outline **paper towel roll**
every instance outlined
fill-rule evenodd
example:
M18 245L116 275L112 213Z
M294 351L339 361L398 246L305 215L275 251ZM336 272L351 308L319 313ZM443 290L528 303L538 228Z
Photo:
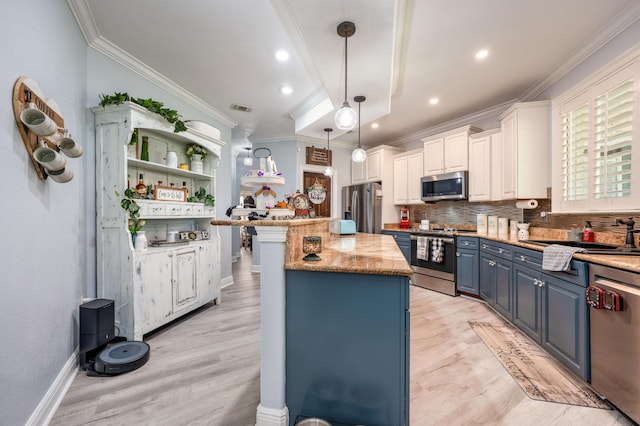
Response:
M518 201L516 202L516 206L517 208L526 209L534 209L538 207L538 203L536 199L532 199L530 200L526 200Z

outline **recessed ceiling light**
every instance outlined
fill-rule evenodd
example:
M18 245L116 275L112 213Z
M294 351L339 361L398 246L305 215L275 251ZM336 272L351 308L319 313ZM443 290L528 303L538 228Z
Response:
M289 54L287 51L283 50L278 50L275 55L276 59L283 62L288 60L289 58Z
M374 129L380 128L379 127L379 123L375 122L371 124L371 128Z
M477 52L475 56L476 58L476 59L480 60L485 59L488 55L489 54L488 50L484 49L482 49Z
M281 93L287 95L291 94L293 91L293 89L289 86L283 86L281 89Z
M429 100L429 104L431 105L435 105L439 103L439 99L435 97L434 97L430 99Z

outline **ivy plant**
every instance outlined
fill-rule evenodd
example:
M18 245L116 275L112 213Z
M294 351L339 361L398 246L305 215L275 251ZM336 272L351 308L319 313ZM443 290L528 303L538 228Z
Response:
M208 206L215 206L215 198L212 194L207 194L205 188L201 187L187 200L190 202L201 202Z
M127 188L124 192L124 197L121 201L120 206L129 214L128 227L131 234L134 235L145 225L145 220L140 218L140 208L135 199L139 199L140 197L133 189ZM119 195L116 191L116 195L120 196Z
M163 103L149 98L147 99L131 97L127 92L121 93L116 91L113 95L100 94L100 106L115 105L119 105L125 102L129 101L145 108L151 112L158 114L171 124L174 124L174 132L176 133L186 131L187 127L181 119L181 115L176 110L165 108ZM134 132L131 139L130 144L135 144L137 141L137 134Z

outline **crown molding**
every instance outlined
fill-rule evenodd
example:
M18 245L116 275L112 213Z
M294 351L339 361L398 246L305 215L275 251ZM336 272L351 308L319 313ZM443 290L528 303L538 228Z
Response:
M634 1L606 24L603 29L588 39L570 56L563 63L563 64L548 74L541 80L532 86L519 97L518 101L529 101L534 99L576 67L612 40L640 18L640 2Z
M467 125L471 122L479 121L487 118L496 117L510 107L514 103L518 100L513 99L478 112L461 117L455 119L444 123L403 136L385 144L393 146L401 146L410 142L414 142L421 139Z
M237 122L213 107L206 102L182 87L117 46L100 36L93 16L86 0L66 0L88 45L92 48L134 72L190 105L215 119L224 125L232 128L236 126Z

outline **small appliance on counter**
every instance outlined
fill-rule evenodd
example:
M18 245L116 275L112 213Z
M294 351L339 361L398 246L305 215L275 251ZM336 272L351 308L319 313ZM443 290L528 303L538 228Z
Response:
M403 229L408 229L411 227L410 223L409 214L409 209L407 208L400 208L400 228Z
M333 234L348 235L352 235L356 233L356 223L352 220L335 220L331 222L330 232Z

